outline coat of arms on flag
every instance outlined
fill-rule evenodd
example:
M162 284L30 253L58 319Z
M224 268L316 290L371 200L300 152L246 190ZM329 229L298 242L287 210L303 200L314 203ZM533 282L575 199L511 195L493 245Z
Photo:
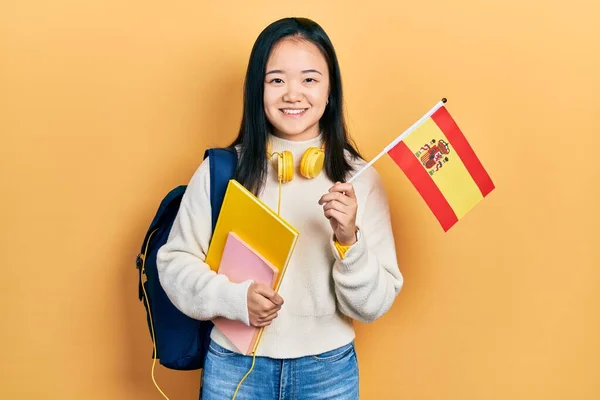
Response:
M445 231L447 231L472 208L495 188L492 181L463 134L445 107L446 98L445 98L389 145L364 168L371 165L384 154L388 154L403 171L427 204ZM350 181L354 180L363 171L359 171Z
M436 145L436 139L432 139L429 143L427 143L418 150L415 155L421 162L431 176L443 166L443 164L449 161L449 157L447 156L450 152L450 147L448 143L443 140L439 140Z

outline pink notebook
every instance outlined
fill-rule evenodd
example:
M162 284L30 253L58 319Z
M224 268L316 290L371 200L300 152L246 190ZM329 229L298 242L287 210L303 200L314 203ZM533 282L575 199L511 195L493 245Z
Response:
M262 283L270 287L274 287L278 273L277 267L275 267L254 250L235 233L229 232L219 267L218 273L226 275L232 283L240 283L251 279L258 283ZM259 328L245 325L243 322L231 320L221 317L217 317L212 321L215 325L242 354L250 354L258 336Z

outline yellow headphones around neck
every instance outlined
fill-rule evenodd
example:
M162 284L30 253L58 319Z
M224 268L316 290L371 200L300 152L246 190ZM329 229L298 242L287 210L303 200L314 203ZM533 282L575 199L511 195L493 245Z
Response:
M314 147L309 147L303 154L300 164L300 174L309 180L319 175L323 168L325 159L324 146L320 148ZM277 155L277 162L278 182L287 183L293 180L295 167L292 153L286 150L282 152L271 153L271 146L269 142L267 152L268 159L271 160L273 155Z

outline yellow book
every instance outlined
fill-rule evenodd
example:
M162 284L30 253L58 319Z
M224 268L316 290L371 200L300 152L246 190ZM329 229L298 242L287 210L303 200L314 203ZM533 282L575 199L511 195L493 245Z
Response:
M233 232L280 271L273 287L274 291L278 290L298 239L299 233L293 226L286 221L238 182L232 179L228 184L218 219L207 254L206 262L214 272L218 272L221 259L229 233Z

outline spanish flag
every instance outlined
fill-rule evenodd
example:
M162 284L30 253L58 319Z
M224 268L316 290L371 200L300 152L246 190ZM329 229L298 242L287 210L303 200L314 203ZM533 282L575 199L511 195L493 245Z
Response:
M382 154L387 153L403 171L427 204L445 231L447 231L471 209L494 189L494 184L466 139L444 105L447 99L443 99L418 121L383 150Z

